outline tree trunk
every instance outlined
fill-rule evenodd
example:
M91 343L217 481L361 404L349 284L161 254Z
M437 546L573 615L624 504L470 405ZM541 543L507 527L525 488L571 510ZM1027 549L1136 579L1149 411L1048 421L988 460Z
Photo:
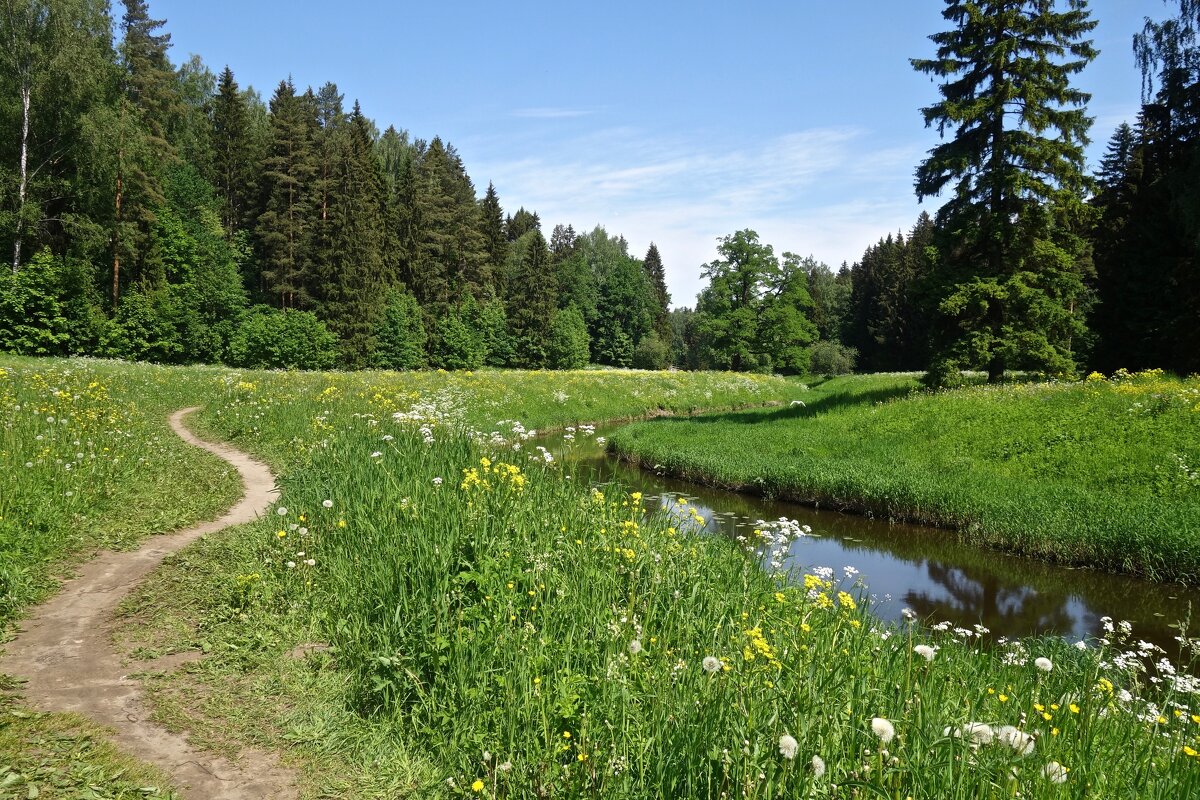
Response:
M25 201L27 193L28 169L28 145L30 122L31 88L27 81L21 88L21 95L23 108L21 145L19 163L18 210L16 222L13 250L12 270L14 274L18 271L20 263Z
M112 295L112 304L115 311L119 301L120 251L120 231L122 207L122 193L123 189L121 174L118 168L116 183L115 208L115 221L113 237Z

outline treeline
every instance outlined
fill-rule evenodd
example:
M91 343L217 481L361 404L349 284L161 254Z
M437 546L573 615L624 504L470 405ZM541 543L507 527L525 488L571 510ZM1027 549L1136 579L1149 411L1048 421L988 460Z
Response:
M944 138L915 172L918 197L948 196L935 216L922 214L910 231L890 234L836 273L820 263L791 261L805 274L793 294L813 328L795 329L815 372L926 370L934 383L953 382L961 369L985 370L996 381L1009 369L1068 376L1082 369L1163 368L1186 374L1200 369L1200 1L1174 0L1177 15L1164 21L1148 20L1134 39L1134 58L1143 75L1143 104L1135 124L1118 126L1096 175L1085 175L1083 147L1088 141L1087 95L1071 87L1071 77L1097 55L1087 36L1095 25L1084 2L1063 3L946 0L947 30L930 37L938 45L937 58L913 61L914 68L941 80L939 101L921 111ZM677 363L690 366L771 367L767 353L784 353L768 336L747 347L726 347L723 330L731 326L743 332L770 329L768 309L778 309L773 281L742 281L758 301L732 302L716 276L695 308L674 311Z
M143 0L125 0L116 38L107 2L99 0L14 0L0 11L0 186L0 250L12 259L0 282L0 348L28 354L93 354L168 362L222 362L246 366L390 368L502 366L568 368L593 363L664 367L670 358L669 300L661 256L653 244L642 260L630 255L627 241L598 227L584 234L559 224L545 240L537 213L522 209L507 215L491 183L480 199L458 152L438 137L424 142L391 125L382 131L332 83L303 90L283 79L268 102L239 85L228 66L218 77L196 57L176 68L168 56L170 40Z

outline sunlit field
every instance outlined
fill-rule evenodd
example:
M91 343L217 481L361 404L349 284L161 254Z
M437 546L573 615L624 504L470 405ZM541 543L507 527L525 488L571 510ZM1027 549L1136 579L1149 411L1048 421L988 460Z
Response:
M126 604L122 640L137 658L198 649L203 660L149 682L165 723L188 726L214 748L248 741L282 749L300 762L310 797L888 797L1187 797L1200 792L1200 686L1174 666L1191 660L1192 641L1182 640L1179 653L1162 653L1114 620L1103 641L1035 640L984 646L977 630L878 624L852 564L813 565L791 576L777 573L779 553L804 530L785 520L764 521L746 544L700 535L688 503L653 512L642 497L616 486L591 487L567 479L552 452L590 436L597 421L669 410L791 402L802 397L795 382L739 376L625 373L304 374L203 371L187 404L205 405L196 427L270 459L281 475L281 499L260 522L212 536L174 558ZM109 384L155 388L144 367L107 367ZM177 499L187 486L161 487Z
M804 405L638 424L621 429L611 442L622 456L692 480L891 518L939 525L958 530L965 540L1047 560L1193 584L1200 583L1200 379L1176 379L1156 371L1133 374L1122 371L1108 378L1096 373L1081 383L1037 383L973 387L951 392L884 398L867 393L858 376L814 385L811 397L799 393Z

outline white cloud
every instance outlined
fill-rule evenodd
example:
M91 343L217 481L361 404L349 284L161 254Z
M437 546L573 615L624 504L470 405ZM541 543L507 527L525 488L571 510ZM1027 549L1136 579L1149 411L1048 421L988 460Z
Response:
M752 228L779 253L790 251L813 256L834 266L857 259L866 246L890 232L911 227L919 210L911 189L913 168L922 156L921 146L875 146L867 131L838 127L803 130L729 149L718 143L652 138L630 128L613 128L544 143L538 155L512 160L473 157L471 170L483 181L494 181L506 210L521 206L538 211L548 232L557 223L570 223L582 232L599 224L628 239L633 254L641 256L652 240L660 247L675 305L692 305L701 286L700 266L715 257L717 239L742 228ZM502 142L479 142L478 150L503 149Z
M518 109L511 112L511 116L519 118L538 119L561 119L581 117L593 114L590 110L579 109L544 107L532 108Z

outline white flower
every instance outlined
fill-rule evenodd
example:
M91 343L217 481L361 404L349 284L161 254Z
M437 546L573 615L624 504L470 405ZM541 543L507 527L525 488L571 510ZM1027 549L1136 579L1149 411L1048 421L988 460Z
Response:
M322 506L327 509L332 508L334 502L330 499L325 499L327 500L322 501Z
M498 771L503 772L508 772L512 770L513 766L511 761L506 761L497 766Z
M313 567L316 563L315 559L309 558L304 563L308 566Z
M995 732L996 738L1000 743L1010 746L1018 755L1026 756L1032 753L1035 747L1035 741L1033 737L1010 725L1005 725Z
M370 457L373 458L378 458L382 456L382 455L381 451L376 451L372 452Z
M289 569L290 568L294 568L297 564L293 561L287 561L286 564Z
M872 718L871 725L872 730L881 741L885 745L891 742L895 735L895 730L893 724L886 718Z
M283 516L287 515L288 511L286 507L281 506L277 508L276 512L279 516Z
M1078 649L1082 651L1087 649L1087 643L1081 639L1080 641L1076 642L1074 646Z
M916 612L912 609L907 607L902 609L901 614L905 620L910 621L914 621L916 618Z
M1044 657L1040 657L1034 660L1035 667L1040 670L1046 672L1050 672L1053 668L1053 662L1049 659Z
M814 755L811 761L811 765L815 778L820 779L825 775L826 769L826 765L823 759L818 755Z
M713 656L708 656L703 659L702 664L704 671L710 674L718 672L722 666L722 662L717 658Z
M442 485L443 480L440 476L432 478L433 485L438 486Z
M779 752L786 760L794 760L798 750L798 743L796 739L789 735L785 734L780 737L779 744Z
M1067 768L1063 767L1058 761L1051 761L1045 765L1042 771L1043 776L1052 782L1058 784L1064 783L1067 779Z
M629 645L629 650L631 654L635 655L642 652L643 648L642 643L637 639L633 639Z
M957 728L948 727L943 731L944 736L957 738L966 737L970 738L973 747L990 744L994 741L995 733L991 726L985 723L977 722L969 722Z
M935 658L936 648L923 644L914 646L913 651L922 657L927 661L931 662Z
M489 751L485 750L482 755L482 759L484 763L490 763L492 759L492 755Z

